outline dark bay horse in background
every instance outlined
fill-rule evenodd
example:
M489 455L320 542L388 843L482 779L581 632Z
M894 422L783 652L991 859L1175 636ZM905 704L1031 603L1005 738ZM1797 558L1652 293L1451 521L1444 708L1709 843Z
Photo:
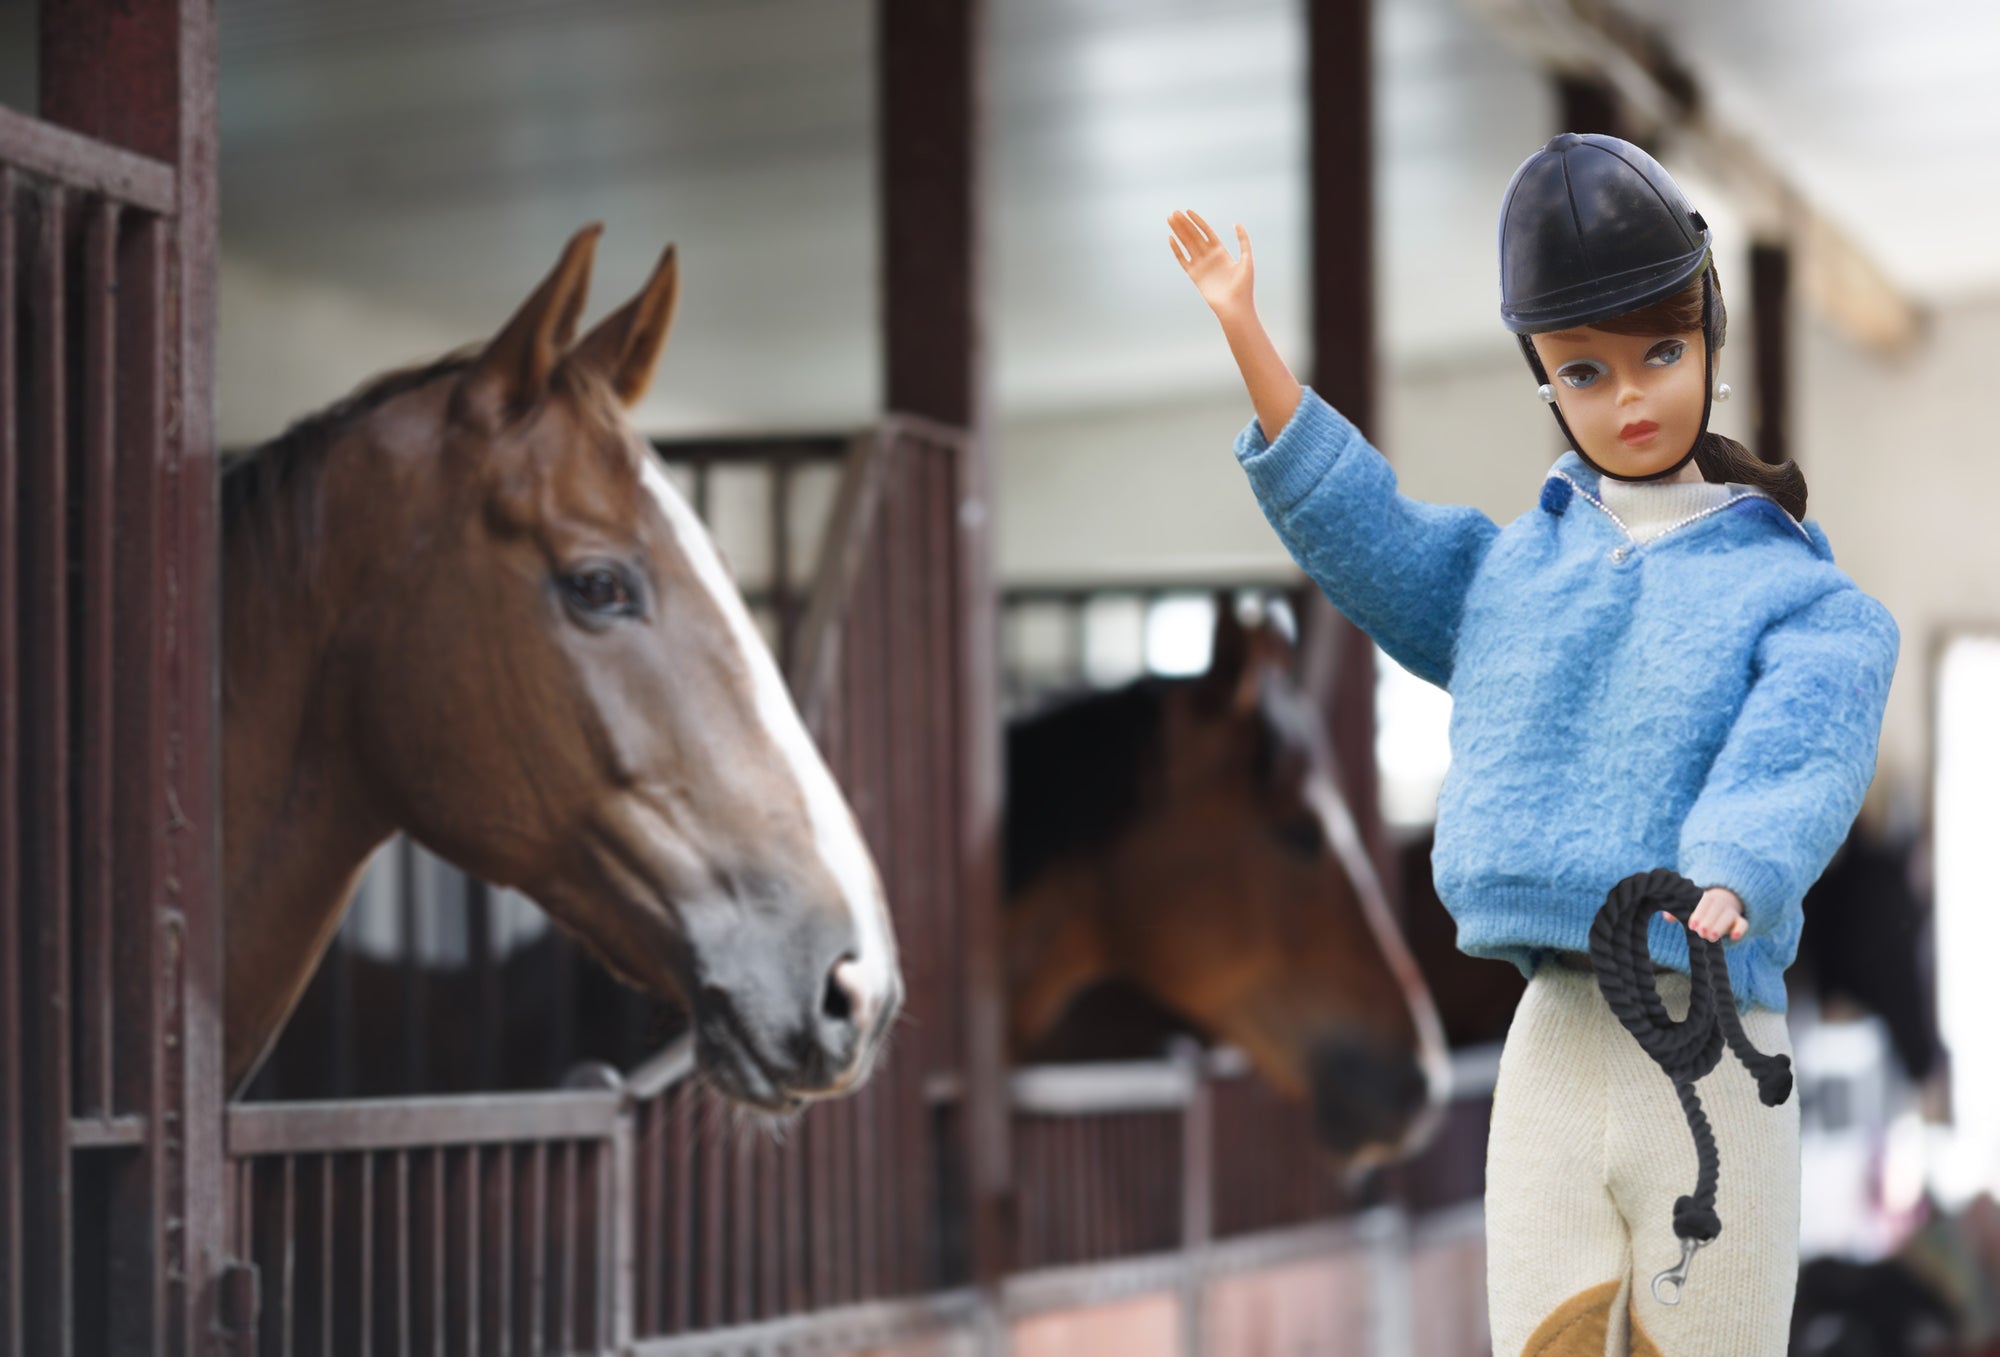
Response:
M574 344L600 228L573 237L553 271L492 341L424 367L388 374L229 467L224 480L224 871L226 923L226 1078L234 1091L254 1072L332 938L371 850L400 829L470 874L524 891L626 983L689 1008L701 1068L725 1095L778 1112L865 1080L902 995L895 943L878 874L857 827L705 530L624 416L645 390L669 330L679 288L672 246L639 295Z
M1121 981L1210 1035L1240 1047L1262 1077L1284 1094L1311 1101L1321 1142L1357 1169L1415 1152L1435 1127L1447 1092L1448 1059L1437 1016L1335 786L1327 737L1311 702L1292 680L1292 646L1271 623L1245 627L1225 595L1218 598L1212 665L1197 679L1152 678L1059 705L1011 724L1007 741L1006 935L1010 1041L1017 1060L1045 1054L1060 1019L1085 990L1104 981Z

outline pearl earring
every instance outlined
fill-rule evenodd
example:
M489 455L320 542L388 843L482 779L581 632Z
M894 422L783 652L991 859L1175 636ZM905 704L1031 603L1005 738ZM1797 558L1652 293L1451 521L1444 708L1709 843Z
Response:
M1714 397L1715 402L1725 402L1729 400L1731 395L1731 387L1725 382L1719 382L1715 388Z
M1543 402L1553 404L1557 399L1551 384L1543 383L1537 389L1537 393Z

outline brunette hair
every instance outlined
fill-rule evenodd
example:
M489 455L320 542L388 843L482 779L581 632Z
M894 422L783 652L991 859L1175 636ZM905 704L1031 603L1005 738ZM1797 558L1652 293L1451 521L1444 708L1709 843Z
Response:
M1697 444L1694 459L1706 481L1748 484L1766 492L1797 521L1804 519L1807 495L1806 481L1796 462L1766 463L1739 443L1708 429ZM1698 274L1689 284L1667 298L1613 318L1593 323L1593 328L1616 334L1642 336L1669 336L1703 329L1703 276ZM1709 344L1719 353L1726 336L1727 316L1713 263L1706 269L1713 289L1714 325L1707 331Z

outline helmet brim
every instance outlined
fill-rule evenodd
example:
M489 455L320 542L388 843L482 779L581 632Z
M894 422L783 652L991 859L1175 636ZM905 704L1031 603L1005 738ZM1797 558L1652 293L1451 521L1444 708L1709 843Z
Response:
M1700 245L1686 255L1608 278L1595 278L1583 283L1537 296L1500 308L1504 326L1514 334L1535 334L1594 324L1634 311L1674 295L1699 275L1708 262L1713 232L1705 227Z

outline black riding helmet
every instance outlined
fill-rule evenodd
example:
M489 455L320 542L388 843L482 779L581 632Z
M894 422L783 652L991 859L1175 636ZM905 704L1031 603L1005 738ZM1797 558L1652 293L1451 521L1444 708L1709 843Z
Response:
M1691 458L1707 428L1713 396L1715 355L1720 341L1711 257L1712 231L1664 169L1644 150L1617 137L1563 132L1525 160L1512 177L1504 196L1499 225L1502 321L1516 336L1538 384L1550 380L1528 336L1604 321L1671 297L1699 273L1704 285L1705 403L1694 445L1672 467L1645 477L1621 476L1593 463L1571 432L1556 404L1549 406L1567 441L1594 470L1618 480L1654 480L1672 476Z

